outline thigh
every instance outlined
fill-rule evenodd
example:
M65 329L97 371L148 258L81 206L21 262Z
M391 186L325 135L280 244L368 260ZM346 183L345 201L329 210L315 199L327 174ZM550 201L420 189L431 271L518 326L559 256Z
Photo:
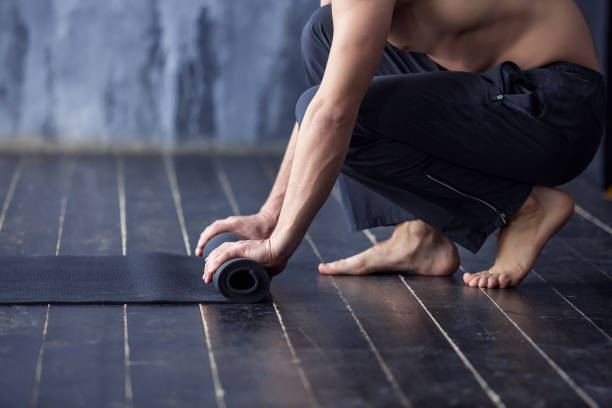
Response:
M356 128L362 129L353 135L352 144L360 144L359 139L391 139L450 163L523 183L549 185L558 185L574 177L574 167L571 162L575 158L572 143L555 129L551 127L539 116L530 91L510 93L496 79L503 67L497 66L484 74L450 71L375 77L362 102Z

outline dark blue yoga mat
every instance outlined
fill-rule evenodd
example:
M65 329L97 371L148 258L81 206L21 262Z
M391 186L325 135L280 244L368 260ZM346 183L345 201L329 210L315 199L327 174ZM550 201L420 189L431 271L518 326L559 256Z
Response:
M268 294L269 280L265 271L251 269L243 262L232 262L219 268L216 284L205 284L202 280L204 261L200 258L163 253L144 253L122 256L0 256L0 304L40 303L210 303L223 302L252 303L265 300Z

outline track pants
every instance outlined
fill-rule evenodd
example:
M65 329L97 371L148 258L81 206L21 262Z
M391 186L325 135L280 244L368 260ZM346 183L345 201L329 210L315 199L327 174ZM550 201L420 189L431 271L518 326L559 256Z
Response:
M594 157L602 136L605 120L605 83L601 73L581 65L562 61L523 71L513 61L506 61L480 73L448 71L425 55L398 49L387 43L377 71L361 104L345 161L337 181L349 230L354 231L382 225L390 225L417 218L473 253L478 251L489 234L505 224L530 194L533 185L557 186L577 177ZM301 43L307 78L310 86L299 98L296 107L296 118L300 125L307 107L318 88L325 69L333 34L331 7L325 6L315 11L303 29Z

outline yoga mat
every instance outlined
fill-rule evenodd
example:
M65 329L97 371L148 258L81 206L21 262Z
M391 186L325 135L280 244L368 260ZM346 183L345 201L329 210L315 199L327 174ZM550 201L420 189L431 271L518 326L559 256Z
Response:
M221 265L213 276L214 282L220 293L227 298L239 303L253 303L264 300L268 295L270 278L266 270L258 263L246 258L235 258L227 261ZM207 243L203 250L203 258L205 258L216 248L225 242L234 242L245 238L230 232L225 232L212 237Z
M270 278L264 268L252 261L242 258L228 261L221 266L215 275L215 283L206 285L201 279L204 264L201 258L163 253L137 253L123 256L0 256L0 304L48 303L215 303L219 302L252 303L267 299ZM218 245L225 237L219 237L211 244Z

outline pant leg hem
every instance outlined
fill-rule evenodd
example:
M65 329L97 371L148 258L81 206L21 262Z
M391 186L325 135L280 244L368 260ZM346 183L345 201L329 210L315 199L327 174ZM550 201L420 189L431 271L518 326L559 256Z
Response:
M496 229L505 225L499 217L495 217L491 222L482 225L482 227L473 229L465 236L453 238L452 234L446 235L451 239L466 249L475 254L478 252L490 234L494 232ZM503 209L508 218L511 218L526 200L531 193L533 185L524 184L518 187L519 189L516 195L516 199L512 202L503 206Z
M347 219L347 222L350 232L357 232L366 229L382 226L386 226L393 225L407 221L415 219L414 217L407 214L402 214L399 213L395 214L387 214L383 216L371 217L367 219L363 220L357 220L353 219L352 221Z

